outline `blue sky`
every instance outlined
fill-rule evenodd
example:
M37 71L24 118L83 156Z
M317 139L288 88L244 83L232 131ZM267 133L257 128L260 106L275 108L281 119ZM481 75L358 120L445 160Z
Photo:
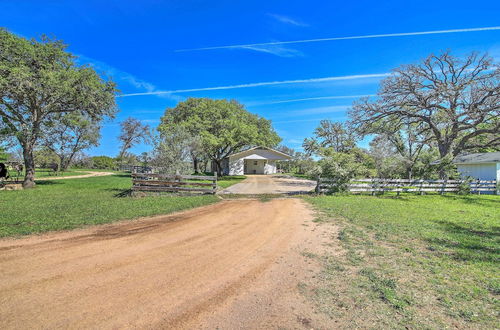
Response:
M116 119L105 124L101 145L88 153L95 155L104 154L115 156L118 152L119 121L131 115L155 127L165 109L188 97L234 98L245 104L248 110L270 119L286 145L299 149L304 138L311 136L320 119L345 120L347 110L356 96L376 94L381 79L396 66L418 61L431 53L449 50L459 56L475 51L486 52L500 60L500 1L356 1L342 2L309 0L305 1L97 1L5 1L0 1L0 25L21 36L32 37L47 34L63 40L69 45L69 51L80 56L81 63L91 63L101 74L113 77L124 96L117 98L120 111ZM147 146L138 146L131 151L138 153L147 150ZM469 30L487 27L498 27L486 30ZM422 34L404 35L411 32L427 32ZM433 31L448 31L440 33L426 33ZM311 39L330 39L315 42ZM282 43L297 40L301 43Z

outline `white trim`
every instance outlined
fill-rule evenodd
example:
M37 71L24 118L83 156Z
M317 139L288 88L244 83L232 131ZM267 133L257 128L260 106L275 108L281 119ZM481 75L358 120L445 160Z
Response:
M256 146L256 147L251 148L243 151L228 155L227 158L232 157L249 151L259 149L266 149L273 152L280 154L290 159L292 158L291 156L287 154L277 150L267 147Z

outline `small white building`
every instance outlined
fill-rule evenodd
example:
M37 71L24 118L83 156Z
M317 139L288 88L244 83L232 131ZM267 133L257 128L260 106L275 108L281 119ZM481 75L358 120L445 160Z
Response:
M266 147L255 147L244 151L232 154L225 158L222 162L222 166L224 175L264 174L273 174L277 173L277 167L276 162L279 160L290 160L291 156L282 152Z
M457 156L453 162L457 167L458 172L460 173L462 177L470 177L482 180L495 180L500 183L500 152L489 152L487 153L477 153Z

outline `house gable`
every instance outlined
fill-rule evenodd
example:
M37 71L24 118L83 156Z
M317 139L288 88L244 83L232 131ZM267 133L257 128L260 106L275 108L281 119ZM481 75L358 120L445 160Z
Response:
M231 160L239 159L272 160L287 160L291 159L291 156L276 150L270 148L262 147L256 147L251 149L230 155L229 158Z

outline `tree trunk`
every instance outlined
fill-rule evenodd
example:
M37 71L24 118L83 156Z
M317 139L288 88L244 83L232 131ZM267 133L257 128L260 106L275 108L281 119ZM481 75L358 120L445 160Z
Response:
M197 174L199 173L199 167L198 165L199 161L197 157L193 157L193 163L194 173Z
M214 160L215 165L216 169L216 170L218 177L222 177L222 167L219 160Z
M23 147L23 156L25 168L25 177L22 185L24 189L31 188L35 187L35 163L33 153L33 148L31 145L25 144L21 147Z
M445 180L448 178L447 175L445 167L448 165L446 159L450 152L449 151L450 147L446 144L438 144L438 147L440 155L440 162L438 166L439 177L441 180Z
M407 173L407 179L412 180L413 176L413 167L407 167L406 171Z

